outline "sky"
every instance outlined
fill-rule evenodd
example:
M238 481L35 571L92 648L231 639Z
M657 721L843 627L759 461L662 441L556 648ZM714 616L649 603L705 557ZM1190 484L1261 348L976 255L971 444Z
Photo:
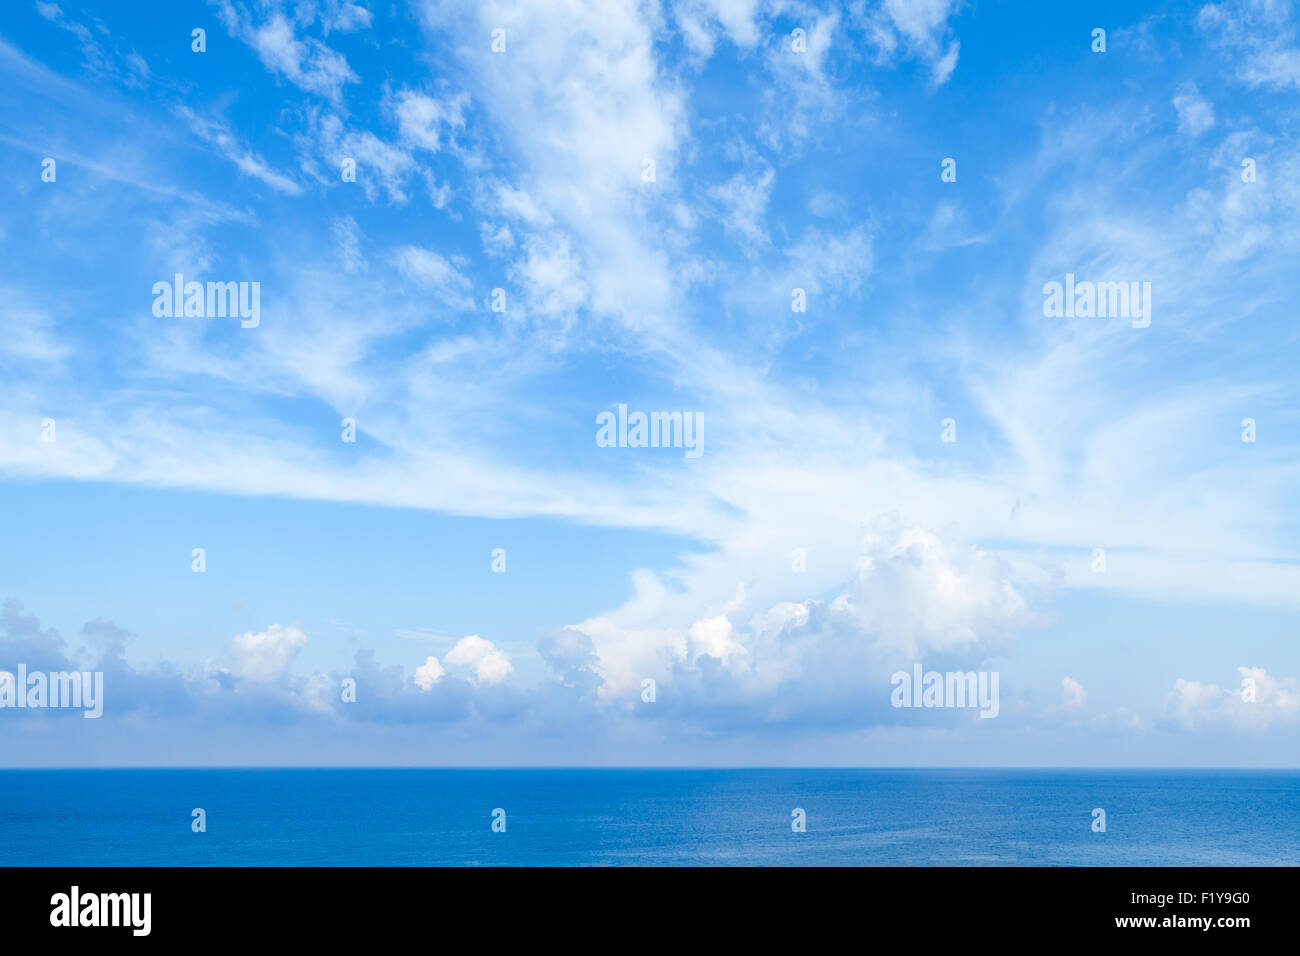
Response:
M1300 11L1284 0L1065 4L934 1L221 0L153 6L15 1L0 16L0 670L103 672L105 713L1 708L0 765L1296 766L1300 756L1300 431L1294 303L1300 288ZM914 669L998 675L997 716L969 707L896 707L893 675ZM159 302L172 283L244 283L250 307L235 316ZM1122 283L1132 307L1051 309L1050 284ZM678 412L692 439L650 448L601 422Z

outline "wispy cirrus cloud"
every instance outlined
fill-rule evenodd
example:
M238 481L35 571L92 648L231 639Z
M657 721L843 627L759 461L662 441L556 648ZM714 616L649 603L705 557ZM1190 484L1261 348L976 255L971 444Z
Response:
M627 590L604 589L505 639L474 622L446 633L491 636L350 661L371 685L355 715L381 720L476 719L478 705L546 720L634 709L647 676L663 685L664 718L689 731L898 723L875 693L897 656L949 656L961 668L1009 657L1056 598L1294 609L1298 580L1288 307L1300 182L1285 112L1235 99L1231 86L1278 87L1264 67L1192 63L1176 78L1136 74L1120 99L1053 85L1082 75L1063 58L1042 96L1010 83L981 100L977 83L962 91L971 129L960 129L948 100L959 60L958 5L631 4L420 4L381 59L366 43L387 21L360 5L219 4L260 101L167 87L156 103L133 99L132 123L181 116L187 123L150 126L172 149L133 151L82 84L5 45L0 63L22 89L44 86L55 124L16 110L8 134L17 208L0 225L12 237L25 215L57 239L38 248L77 282L55 302L34 293L56 275L19 250L4 286L19 307L0 359L21 384L0 394L0 468L10 480L95 483L476 517L676 536L675 555L627 556ZM279 713L331 713L344 666L320 666L321 644L268 624L292 613L240 627L246 639L193 679L198 698L227 682L276 700ZM601 451L591 442L595 413L624 403L702 413L709 451L697 462ZM264 318L255 333L199 318L162 323L148 311L150 285L179 271L261 282ZM1006 714L1073 710L1057 722L1126 734L1158 711L1054 657L1036 709L1009 701ZM1153 283L1153 324L1044 317L1042 284L1066 275ZM1252 58L1274 49L1265 12L1223 7L1221 41ZM71 167L48 189L31 172L48 149ZM1224 710L1196 686L1174 701L1174 714ZM897 521L864 545L862 528L884 513ZM938 162L959 155L959 181L942 183ZM338 441L343 418L359 422L361 443ZM58 418L58 442L40 441L40 421ZM1262 438L1240 440L1248 416Z

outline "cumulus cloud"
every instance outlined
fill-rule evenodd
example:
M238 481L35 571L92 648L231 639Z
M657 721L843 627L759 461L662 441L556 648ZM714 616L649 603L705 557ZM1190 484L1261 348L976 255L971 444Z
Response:
M96 619L86 624L80 633L86 645L74 650L55 629L42 627L39 619L23 614L21 605L15 600L7 598L0 607L0 669L14 668L22 662L31 671L101 671L104 675L104 714L106 718L132 713L169 717L188 714L212 692L221 690L219 684L207 680L196 667L185 673L175 665L165 662L151 669L134 668L126 661L126 647L134 635L110 621ZM65 715L71 711L35 712L38 719L46 714Z
M733 639L731 622L725 617L720 616L698 620L689 628L687 645L689 660L696 660L701 655L708 655L726 663L729 657L735 655L742 655L747 652L744 645Z
M417 723L468 721L510 721L532 706L533 695L513 690L501 682L512 669L507 657L490 643L474 636L461 641L448 657L470 672L466 678L451 679L436 657L429 657L410 675L399 665L380 665L372 650L358 649L352 662L337 672L301 673L294 665L308 638L300 627L273 624L264 631L239 634L228 644L229 668L214 662L183 665L166 661L147 668L127 660L127 647L135 636L109 620L97 619L87 623L80 632L82 646L74 651L56 630L42 627L38 619L25 615L16 600L6 600L0 607L0 671L14 671L21 662L31 671L103 671L104 720L148 718L174 722L184 719L195 732L307 721L320 728L319 720L388 726ZM22 755L22 737L0 736L0 759ZM80 714L62 710L24 712L23 721ZM344 681L352 681L356 698L345 702L341 693Z
M424 692L430 691L434 685L438 683L445 674L445 670L435 656L428 656L423 664L416 668L413 681Z
M473 671L472 681L482 684L496 684L502 682L514 670L507 655L496 647L492 642L477 635L470 635L461 639L445 656L447 663L453 666L469 668Z
M1291 723L1300 717L1300 682L1291 677L1275 678L1259 667L1239 666L1240 684L1238 688L1221 688L1214 684L1179 678L1166 698L1166 718L1186 730L1199 731L1226 728L1261 731L1276 723Z
M645 676L677 685L660 709L702 701L698 722L798 721L836 707L851 718L889 657L947 656L964 664L994 650L1024 616L1023 587L987 553L965 543L995 541L1000 554L1044 548L1085 555L1097 538L1122 563L1124 574L1090 575L1069 581L1150 593L1171 585L1229 600L1295 603L1295 563L1285 538L1292 449L1262 443L1247 470L1208 460L1224 445L1197 431L1185 461L1158 461L1170 435L1233 418L1248 395L1201 386L1222 405L1191 404L1148 371L1175 375L1185 354L1124 346L1124 357L1081 349L1038 349L1010 315L1024 277L1077 261L1147 275L1148 254L1186 262L1242 261L1243 270L1198 269L1216 282L1238 273L1234 290L1249 315L1272 277L1259 271L1292 245L1294 145L1234 117L1220 167L1172 163L1163 169L1195 170L1186 208L1110 190L1166 140L1139 125L1170 121L1169 90L1122 111L1140 135L1118 134L1093 113L1057 130L1055 112L1044 119L1043 170L1057 183L1037 204L1062 226L1033 247L1063 252L1045 270L1043 261L1008 262L1005 283L987 273L949 330L931 324L940 309L905 290L931 285L895 252L910 246L885 214L878 225L855 225L872 207L835 183L803 183L786 156L697 178L718 142L730 142L733 102L710 115L705 96L691 102L692 66L676 70L654 4L430 4L452 37L487 35L481 26L509 26L511 55L491 58L485 43L445 44L443 33L405 38L415 56L446 52L451 83L480 78L472 108L488 121L465 126L468 103L438 85L396 89L377 111L325 109L314 95L285 106L313 125L302 155L360 161L358 188L401 202L428 161L451 164L456 142L492 129L466 180L484 222L483 240L501 259L478 271L450 250L384 245L383 218L358 214L316 234L329 239L329 260L284 240L312 230L266 218L262 231L299 268L281 270L292 321L267 323L244 357L196 353L194 364L152 363L176 391L157 398L159 414L120 397L138 390L84 391L80 422L60 420L59 444L35 450L31 414L61 396L65 381L0 416L0 455L17 475L55 474L484 514L546 516L693 535L702 548L678 567L637 577L636 601L557 630L538 649L560 678L546 690L609 702L638 690ZM548 368L519 338L425 337L387 290L412 289L422 320L437 302L472 307L473 288L512 285L509 323L536 316L564 325L579 311L616 318L655 351L627 365L698 390L728 443L689 476L645 469L634 481L522 465L528 443L496 439L513 420L550 452L571 432L547 431L536 420L557 409L536 391L512 388L517 364L535 369L572 368L569 355ZM817 98L854 45L861 19L809 16L809 54L794 60L782 21L796 8L750 1L681 3L698 53L728 42L742 65L773 68L787 85L771 88L779 111L787 89ZM328 403L351 415L363 400L373 409L364 422L387 452L344 465L274 422L263 442L237 388L238 406L190 389L209 378L257 386L273 398L262 409L270 420L284 395ZM479 673L479 664L426 661L416 675L366 662L375 684L346 713L412 718L461 704L467 672L478 688L504 691ZM879 14L880 50L918 58L939 83L957 61L949 20L957 5L937 2L848 5ZM780 314L795 286L820 295L806 320L835 332L769 364L760 356L746 367L748 316ZM934 464L911 419L885 438L883 429L898 405L922 413L941 381L944 402L973 401L955 457ZM300 39L315 9L326 33L365 25L370 16L347 4L300 4L276 77L311 71L310 45ZM43 316L22 316L0 363L61 359L79 342ZM713 239L694 233L712 199L735 235L765 246L771 221L771 261L701 263ZM1250 48L1234 31L1245 10L1281 11L1280 4L1222 5L1250 78L1286 63L1288 18L1259 20L1256 37L1272 28L1283 44ZM298 693L329 701L333 676L307 677L311 690L257 687L253 672L212 670L193 677L200 694ZM919 524L864 545L856 567L844 519L897 503ZM753 286L725 322L689 287L698 268ZM1211 128L1213 111L1198 91L1218 88L1213 79L1180 90L1172 108L1189 134ZM939 203L930 227L933 248L964 244L963 207ZM616 362L627 343L584 321L576 347ZM791 545L813 544L807 583L771 582ZM1157 258L1158 295L1211 299ZM265 184L275 175L241 137L228 143L232 161ZM889 362L906 369L913 389L859 389ZM1190 682L1185 702L1192 722L1227 713ZM878 274L880 313L827 301L861 291ZM805 185L828 220L808 229L792 214ZM455 400L475 409L473 424L440 445L434 432L456 428ZM1050 151L1072 152L1098 181L1075 180ZM1259 158L1260 182L1247 186L1236 175L1244 156ZM748 604L717 603L745 576ZM659 182L639 182L640 160L658 159ZM1190 507L1211 530L1180 534ZM200 232L180 218L174 234L188 243ZM358 125L372 117L393 125L381 136ZM1172 298L1165 314L1171 327L1186 313ZM832 145L851 127L820 127ZM994 326L972 326L977 312L999 316ZM853 335L834 325L836 311L854 323ZM1149 356L1173 355L1172 365L1152 369ZM906 318L905 334L887 336L889 323ZM725 349L702 344L725 328ZM1258 379L1285 397L1285 380ZM692 309L708 315L694 338ZM1126 157L1119 177L1106 154Z
M248 632L234 638L231 647L235 674L250 680L260 682L270 682L278 680L285 676L298 653L307 644L307 637L304 631L297 626L283 627L278 624L273 624L262 632Z
M915 657L933 651L966 651L986 646L994 636L1028 622L1028 603L1012 583L1010 567L994 555L974 547L954 547L932 531L903 524L896 516L889 516L864 536L854 589L850 596L855 615L882 645Z
M571 626L591 641L583 667L600 678L598 696L609 702L637 692L645 676L673 688L673 700L707 724L712 720L740 723L833 718L868 723L893 718L886 707L889 674L917 662L976 662L1005 647L1016 630L1033 620L1027 601L1013 582L1010 568L987 551L948 544L938 535L888 514L871 521L861 538L859 557L835 598L777 602L738 625L728 616L739 612L740 600L728 601L726 614L712 614L677 627L661 621L669 595L655 580L641 577L636 598L621 610Z

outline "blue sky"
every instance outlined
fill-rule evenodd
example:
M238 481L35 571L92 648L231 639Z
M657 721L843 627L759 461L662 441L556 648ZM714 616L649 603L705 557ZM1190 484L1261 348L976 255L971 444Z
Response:
M1295 385L1300 196L1300 12L1284 2L1059 5L964 2L413 2L219 2L164 5L13 3L0 18L0 290L7 304L0 368L0 665L104 670L105 717L4 710L3 764L1013 764L1295 766L1300 740L1300 414ZM913 667L999 672L999 716L890 707L890 674ZM596 416L619 407L699 416L704 452L598 445ZM1090 282L1150 283L1150 319L1045 316L1044 285L1070 275ZM258 282L261 319L155 315L153 287L179 273L189 281Z

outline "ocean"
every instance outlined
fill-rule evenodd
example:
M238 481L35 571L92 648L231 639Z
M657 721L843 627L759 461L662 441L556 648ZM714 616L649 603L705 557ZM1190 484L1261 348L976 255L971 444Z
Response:
M1176 866L1271 866L1300 864L1300 771L1180 770L836 769L116 769L113 770L0 770L0 865L39 866L629 865ZM192 832L192 810L204 810L207 832ZM804 810L806 832L792 831L792 810ZM1093 832L1094 807L1105 810L1105 832ZM493 831L494 810L504 810L504 832Z

